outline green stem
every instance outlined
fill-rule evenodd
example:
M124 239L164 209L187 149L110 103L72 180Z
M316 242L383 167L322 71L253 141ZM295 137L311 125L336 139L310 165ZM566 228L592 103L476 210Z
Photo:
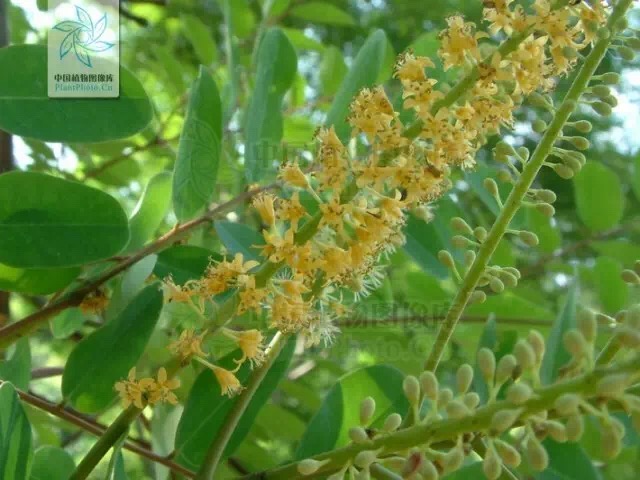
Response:
M351 460L361 451L383 449L385 455L401 452L419 445L430 445L453 440L466 433L473 432L486 432L490 430L493 416L499 411L518 408L522 409L521 420L541 412L551 410L557 398L566 393L581 395L585 398L593 398L596 394L598 382L606 376L625 373L634 374L640 372L640 356L635 355L631 360L614 366L600 367L593 371L556 384L537 389L529 400L520 405L504 400L488 404L480 408L473 414L461 419L447 419L417 425L375 438L371 442L363 444L353 444L312 457L318 461L329 460L314 475L302 477L297 471L297 463L292 463L270 470L243 476L241 480L284 480L321 478L340 469L345 463Z
M465 276L458 292L437 335L435 342L425 365L426 370L434 371L437 367L456 326L466 306L493 254L515 215L519 209L526 194L551 151L564 125L576 108L577 103L604 56L613 37L613 33L609 38L600 39L586 58L564 100L558 109L536 149L526 165L484 242L479 249L475 260ZM608 26L611 30L624 15L633 0L619 0L608 21Z
M132 405L124 410L108 428L93 446L77 467L69 480L83 480L87 478L104 456L112 447L128 430L130 425L138 416L141 412L141 410Z
M223 456L226 447L241 418L268 371L275 361L287 340L287 336L279 332L274 337L271 343L265 359L264 363L255 369L250 378L245 388L235 402L216 438L209 448L204 461L196 477L197 480L213 480L218 466Z

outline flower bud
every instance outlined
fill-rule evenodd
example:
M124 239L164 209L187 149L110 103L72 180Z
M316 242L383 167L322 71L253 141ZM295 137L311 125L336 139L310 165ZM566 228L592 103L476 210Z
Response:
M503 292L505 287L503 282L497 277L492 277L489 283L489 285L492 291L496 293L500 293Z
M526 451L528 460L532 468L537 471L543 471L548 467L549 459L547 451L545 449L535 436L529 436L527 443Z
M495 413L492 418L491 423L491 429L497 432L501 433L511 428L518 419L522 411L523 410L517 409L519 410L502 410Z
M570 329L564 333L563 338L563 343L567 351L571 354L573 358L579 359L588 354L590 348L586 340L580 331L574 329Z
M513 178L511 174L511 173L506 170L502 169L497 172L497 178L500 182L507 183L511 183L513 182Z
M438 258L441 263L448 268L451 269L455 268L455 263L453 258L450 252L446 250L440 250L438 253Z
M459 469L462 465L464 461L464 452L462 448L458 447L455 447L446 453L443 459L444 463L445 472L453 472Z
M520 454L514 447L507 443L501 440L494 440L494 445L504 464L510 467L515 468L519 466L521 462L521 458Z
M557 421L550 420L545 422L544 426L549 436L556 442L563 443L567 441L568 437L565 426L561 423Z
M536 210L538 211L547 217L550 218L555 214L555 209L552 205L545 203L540 203L536 204Z
M545 189L541 189L543 190L537 190L536 195L536 196L540 201L551 204L554 203L557 199L557 195L551 190Z
M575 137L570 137L569 141L577 148L580 150L586 150L590 147L590 143L586 138L578 136L573 136Z
M473 230L473 234L478 241L482 242L486 239L487 235L487 230L483 227L477 227Z
M491 178L485 178L483 182L484 187L491 195L495 197L499 196L499 191L497 183Z
M491 385L493 382L496 366L496 361L494 353L489 349L484 347L479 350L477 357L477 361L478 367L481 373L483 378L487 384Z
M361 427L351 427L348 432L350 438L354 443L359 444L367 443L370 440L366 431Z
M621 46L617 46L617 50L621 57L623 59L630 62L634 60L635 56L635 53L633 49L625 45L619 45Z
M319 461L312 459L306 459L299 462L297 466L297 470L301 475L306 476L311 475L317 472L319 468L330 461L329 459L323 461Z
M640 38L631 37L624 40L627 45L631 48L635 50L640 50Z
M456 383L457 389L460 394L463 394L467 392L473 380L473 368L468 364L462 364L458 369L456 375Z
M631 416L632 416L632 422L633 426L636 431L636 432L640 433L640 411L634 411Z
M423 480L438 480L439 474L436 468L432 462L427 460L420 466L420 474Z
M475 290L472 294L469 300L470 304L481 304L485 302L487 297L486 295L483 291L479 290Z
M517 361L514 355L510 354L504 356L499 360L496 371L496 384L500 385L512 377L513 372L517 365Z
M419 378L421 386L425 396L430 400L435 401L438 397L438 389L439 391L438 381L434 373L430 371L425 371L421 373Z
M575 170L564 164L555 164L551 167L557 175L563 179L567 180L572 178L575 174ZM549 217L553 216L553 213L555 213L555 209L550 215L544 212L539 208L538 209L539 211ZM537 204L540 205L548 205L546 204Z
M529 344L533 350L536 358L536 364L541 364L545 351L545 342L544 338L541 333L536 330L531 330L528 335L527 340Z
M444 388L439 391L439 394L437 402L439 407L445 408L449 402L453 399L454 396L452 390L448 388Z
M620 81L620 76L618 73L614 72L608 72L600 76L600 80L605 84L614 85L619 83Z
M606 97L611 95L611 90L608 86L604 85L597 85L590 88L593 94L599 97Z
M580 120L580 121L575 122L573 126L577 130L581 133L587 133L591 132L592 128L592 124L588 121L584 120ZM605 88L609 89L607 88L609 87L604 87Z
M530 386L525 383L517 383L508 388L507 395L507 400L517 405L523 404L532 397L533 392Z
M529 95L529 102L535 107L548 108L553 106L554 105L550 104L544 96L537 92L533 92L533 93Z
M519 364L524 371L535 366L536 362L536 358L535 353L529 343L522 339L518 340L514 347L514 354Z
M473 413L468 409L464 403L456 399L449 402L446 407L447 416L452 419L460 419L465 417Z
M453 217L450 222L452 229L458 232L468 235L472 235L473 231L466 221L460 217Z
M420 399L420 386L418 381L416 377L412 376L407 376L404 380L403 385L403 389L406 397L411 405L417 405Z
M402 422L402 417L397 413L393 413L386 418L382 427L383 432L392 432L396 430L401 426Z
M464 395L463 400L464 404L471 410L475 410L480 403L480 396L475 392L469 392Z
M599 39L607 39L611 36L611 32L608 27L603 26L597 30L597 35Z
M466 266L468 267L472 265L475 260L476 256L476 255L475 251L471 250L466 250L464 254L464 261Z
M594 312L589 309L583 309L578 313L577 320L577 325L579 330L582 334L588 343L593 343L596 337L597 333L597 323Z
M538 245L539 243L539 239L537 235L535 233L527 231L520 231L519 233L519 237L527 246L534 247Z
M603 103L604 102L613 108L617 107L618 105L618 101L616 97L612 95L607 97L602 98Z
M581 401L581 399L577 394L566 393L561 395L555 400L554 405L555 410L562 416L573 415L579 413L579 408Z
M499 141L496 145L495 150L499 153L510 156L514 156L517 154L516 153L515 149L511 145L504 141Z
M529 158L530 154L529 150L525 147L523 146L519 147L518 146L517 152L520 157L526 162Z
M604 102L600 101L596 102L591 103L591 106L595 112L602 116L607 116L611 115L612 111L612 109L610 105Z
M363 426L367 426L371 421L375 412L376 405L375 400L371 397L367 397L361 402L360 409L360 424Z
M354 460L354 464L359 467L367 469L372 464L377 461L377 452L370 450L360 451L355 457Z
M482 467L484 473L488 480L497 480L500 476L502 472L502 464L500 459L495 449L491 445L487 450L484 458Z
M584 418L580 415L572 415L568 417L565 427L566 427L567 440L573 442L579 441L584 433Z
M451 241L453 246L460 249L463 249L473 245L473 244L470 240L465 237L461 235L455 235L452 239Z
M532 126L533 131L540 134L544 132L547 128L547 125L543 120L537 119L533 121Z
M621 435L618 428L611 422L606 422L602 425L601 438L601 453L605 459L613 459L619 454L622 448L622 442L623 434Z
M630 379L627 374L611 374L613 375L608 375L598 381L596 388L597 396L614 398L622 395L629 384Z

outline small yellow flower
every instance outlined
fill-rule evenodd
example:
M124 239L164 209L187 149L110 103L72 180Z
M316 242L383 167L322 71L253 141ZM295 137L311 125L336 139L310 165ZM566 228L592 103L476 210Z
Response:
M167 402L173 405L177 405L178 401L176 395L171 391L177 389L180 385L180 380L176 378L168 379L166 370L163 367L159 369L157 376L157 381L149 388L149 403L154 404L158 402Z
M296 187L305 188L309 187L308 179L307 178L300 168L297 162L293 162L285 165L281 168L279 177L287 183Z
M179 286L174 283L173 279L169 276L163 280L162 288L164 296L164 302L167 303L175 302L180 303L187 303L191 301L191 297L197 293L186 286Z
M92 313L99 313L104 311L109 303L109 299L106 294L103 290L98 289L84 297L79 307L83 313L87 314Z
M271 227L275 222L275 214L274 203L275 199L274 195L268 193L264 193L254 198L252 204L259 214L263 222Z
M220 386L222 395L227 395L231 397L240 392L243 388L239 381L233 372L217 366L211 365L210 367L214 374Z
M171 343L168 348L175 355L179 356L184 361L195 355L206 357L207 355L202 349L202 343L205 333L198 335L195 334L194 330L188 329L181 332L179 339Z
M237 342L239 347L243 353L243 357L239 360L233 360L238 364L238 368L243 364L245 360L249 360L252 367L261 364L264 358L263 334L258 330L254 329L243 331L235 331L224 328L223 333Z
M129 372L127 379L120 381L115 384L115 388L118 392L121 398L124 408L128 408L132 404L137 408L142 409L146 406L149 393L156 383L152 378L144 378L140 380L136 380L136 369L134 366Z

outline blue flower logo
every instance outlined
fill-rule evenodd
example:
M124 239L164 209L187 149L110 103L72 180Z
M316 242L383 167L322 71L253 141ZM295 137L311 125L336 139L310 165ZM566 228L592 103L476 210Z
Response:
M106 30L107 22L107 17L106 13L96 22L94 23L87 11L75 5L78 21L68 20L59 23L53 27L53 29L67 33L61 42L59 52L61 60L73 50L77 59L87 67L92 68L92 63L90 53L104 52L114 47L115 44L99 40Z

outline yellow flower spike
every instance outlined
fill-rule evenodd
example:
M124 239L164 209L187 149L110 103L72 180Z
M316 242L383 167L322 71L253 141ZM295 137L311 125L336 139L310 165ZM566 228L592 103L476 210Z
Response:
M276 216L275 213L275 209L274 205L276 196L268 193L264 193L254 198L252 205L256 209L262 220L266 224L270 226L274 225Z
M186 303L191 302L191 297L195 295L197 292L186 286L177 286L170 275L162 281L162 287L165 303L177 302L178 303Z
M161 367L158 372L156 381L149 387L149 403L154 404L160 402L166 402L175 405L179 402L176 395L171 391L177 389L180 385L180 380L176 378L169 379L165 368Z
M236 376L235 377L234 373L221 367L214 365L209 365L214 374L220 386L222 395L226 395L231 397L241 392L243 388Z

